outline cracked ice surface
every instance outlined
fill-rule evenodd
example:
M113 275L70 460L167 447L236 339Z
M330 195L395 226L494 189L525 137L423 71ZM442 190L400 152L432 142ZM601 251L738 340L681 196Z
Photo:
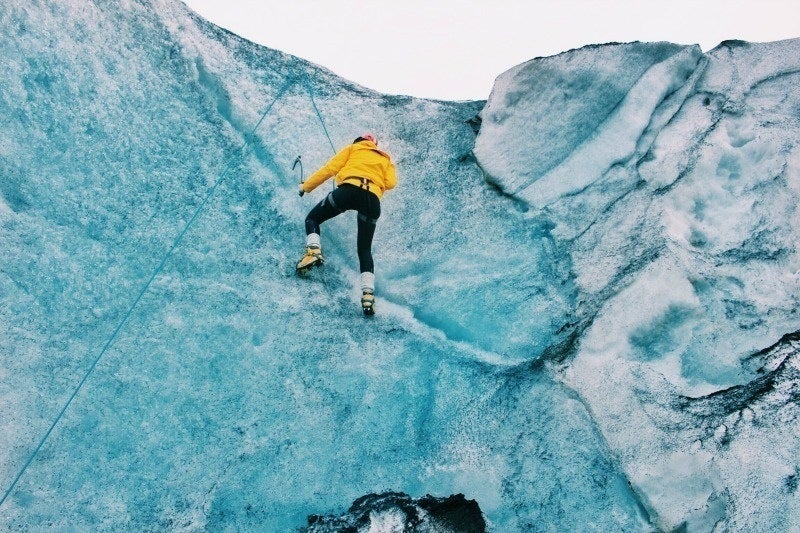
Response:
M555 247L569 257L577 293L573 342L562 346L561 378L582 397L657 526L704 531L715 528L788 530L798 522L796 499L800 425L797 415L797 345L792 333L798 331L800 288L797 253L800 189L800 40L763 44L727 42L701 57L696 50L650 43L592 47L530 62L501 75L482 115L483 125L475 146L479 163L501 189L525 201L536 214L552 222ZM544 135L582 140L556 157L536 144L546 142ZM551 120L590 106L598 120L591 124ZM597 65L634 65L642 75L614 78ZM782 353L780 368L769 367L761 360L774 351ZM543 166L540 154L553 162ZM616 90L605 88L613 78Z

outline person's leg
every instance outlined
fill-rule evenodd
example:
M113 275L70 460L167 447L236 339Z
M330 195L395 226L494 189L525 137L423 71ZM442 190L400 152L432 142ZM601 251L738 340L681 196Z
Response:
M371 246L376 227L377 219L380 214L380 209L379 202L375 196L367 191L367 195L374 198L377 205L377 211L373 208L358 213L358 221L357 248L359 259L361 275L361 289L362 293L361 302L364 313L368 315L373 315L375 311L375 296L374 298L375 287L374 264L371 252ZM369 215L375 215L371 217Z
M320 225L326 221L350 209L354 209L360 192L357 188L350 186L342 186L330 193L309 212L305 220L306 236L306 252L303 258L297 263L296 268L299 272L307 270L313 266L322 264L324 260L322 254L320 234Z
M320 225L326 221L344 212L339 208L334 197L334 191L328 195L313 208L308 214L305 220L305 226L307 238L311 238L309 244L315 244L319 246Z
M361 273L365 272L374 273L374 264L371 251L372 243L376 227L377 221L381 214L380 205L380 200L373 194L367 191L362 191L361 203L358 207L357 230L357 249Z
M374 262L372 257L371 248L376 226L376 221L368 218L359 213L358 218L357 249L359 260L360 272L367 272L374 273Z
M326 198L319 202L308 214L305 220L306 238L306 252L303 258L297 263L296 268L299 271L304 271L316 265L320 265L324 261L321 248L320 229L320 225L324 222L336 216L344 211L335 201L333 193L330 193Z

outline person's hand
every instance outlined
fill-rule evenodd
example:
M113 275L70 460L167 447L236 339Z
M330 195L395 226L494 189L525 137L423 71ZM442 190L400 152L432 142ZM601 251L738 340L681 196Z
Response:
M301 197L305 194L305 191L303 189L302 184L300 184L298 190L300 198Z

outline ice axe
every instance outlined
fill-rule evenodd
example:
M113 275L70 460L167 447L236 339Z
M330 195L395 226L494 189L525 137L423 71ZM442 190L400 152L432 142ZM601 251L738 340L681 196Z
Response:
M300 168L300 183L301 185L304 181L304 175L302 162L301 157L301 155L298 155L294 161L291 168L292 168L293 172L298 164L299 164ZM304 191L301 190L299 193L301 197L304 195Z

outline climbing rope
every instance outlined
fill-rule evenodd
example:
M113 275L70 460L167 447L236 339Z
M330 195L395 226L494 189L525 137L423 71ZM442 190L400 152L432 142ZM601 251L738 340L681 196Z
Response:
M290 77L266 109L241 146L229 160L228 164L177 237L170 248L139 293L101 350L48 429L7 490L0 501L1 507L13 490L48 438L103 356L109 348L139 302L147 291L185 235L208 201L223 181L234 164L251 142L257 129L278 100L295 81Z
M308 93L313 107L331 147L334 154L336 154L336 149L333 143L329 134L324 120L315 102L313 90L309 82L308 75L306 72L303 77L304 84Z

